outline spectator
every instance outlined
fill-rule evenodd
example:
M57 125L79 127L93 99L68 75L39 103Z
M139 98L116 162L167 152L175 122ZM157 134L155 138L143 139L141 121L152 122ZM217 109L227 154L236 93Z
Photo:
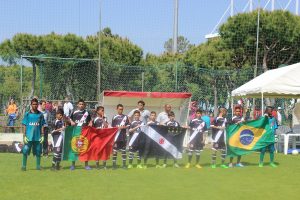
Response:
M66 97L65 100L65 102L63 106L64 113L66 117L70 117L71 113L72 113L74 108L72 104L69 99L69 97Z
M282 108L280 107L278 107L277 114L277 122L279 127L282 123L282 114L281 116Z
M6 111L8 115L8 121L7 126L15 126L13 125L15 125L15 121L17 117L18 111L17 105L16 104L14 100L15 99L11 99L7 108ZM14 132L14 128L12 127L11 130L13 132Z
M195 118L196 114L196 110L198 109L197 102L196 101L192 101L189 108L190 109L189 114L189 119L191 120Z

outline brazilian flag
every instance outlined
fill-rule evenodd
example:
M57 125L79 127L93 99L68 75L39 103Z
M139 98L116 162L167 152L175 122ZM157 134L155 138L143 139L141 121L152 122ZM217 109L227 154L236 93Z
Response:
M237 124L230 125L226 130L227 151L227 155L232 157L242 155L248 154L254 151L258 150L271 144L275 142L275 138L274 133L269 124L269 118L265 116L258 119L259 120L254 120Z

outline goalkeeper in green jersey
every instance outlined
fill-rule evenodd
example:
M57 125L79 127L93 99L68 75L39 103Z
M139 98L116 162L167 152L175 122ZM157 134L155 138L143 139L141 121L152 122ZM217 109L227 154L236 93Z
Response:
M39 110L38 112L38 101L35 97L31 101L31 107L30 111L26 112L22 121L22 125L24 126L24 145L22 151L23 155L22 164L22 170L26 172L27 158L30 154L32 148L33 153L36 157L36 169L39 170L41 169L40 164L41 157L42 145L44 139L43 135L44 133L44 129L45 121L43 115Z

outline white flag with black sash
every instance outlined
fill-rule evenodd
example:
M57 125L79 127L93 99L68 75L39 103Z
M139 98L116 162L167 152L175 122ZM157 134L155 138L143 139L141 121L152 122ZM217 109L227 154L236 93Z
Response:
M178 127L169 127L161 125L150 125L148 126L144 126L142 130L145 134L146 137L148 137L150 142L155 143L153 144L147 144L146 143L145 148L149 148L145 150L149 155L160 156L164 156L165 154L166 153L173 158L178 159L182 158L182 147L184 136L185 136L186 128Z

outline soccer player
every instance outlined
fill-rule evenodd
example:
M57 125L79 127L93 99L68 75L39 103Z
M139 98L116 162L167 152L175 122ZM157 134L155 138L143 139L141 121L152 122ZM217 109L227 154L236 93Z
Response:
M192 159L193 152L195 153L196 159L196 163L195 167L199 169L202 168L199 163L200 159L200 152L203 151L203 146L204 148L205 142L204 132L206 129L206 124L203 119L202 121L201 115L202 117L202 112L199 108L196 112L195 118L191 121L189 126L191 130L191 133L190 138L188 144L188 162L185 167L186 168L190 168Z
M155 111L151 111L148 123L146 124L149 125L159 125L159 123L160 122L156 121L156 113ZM156 164L156 168L161 168L161 166L159 164L159 157L157 154L155 158ZM146 151L144 159L144 168L147 168L147 164L148 156Z
M26 112L22 121L22 125L24 125L24 131L23 135L24 141L24 145L22 151L23 155L22 164L22 170L26 172L27 158L29 154L30 156L30 152L32 148L33 153L36 157L36 168L37 170L41 170L40 163L41 159L42 147L44 131L44 127L45 123L43 115L39 110L38 112L38 100L34 98L31 101L31 108L29 112Z
M71 126L81 126L83 127L88 125L91 119L91 115L90 114L85 108L85 102L83 99L79 99L77 103L77 110L76 110L71 114L70 118L70 122ZM85 161L85 169L87 170L91 170L92 168L88 165L88 161ZM75 168L75 161L72 161L72 166L71 164L70 170L74 170Z
M226 153L225 134L225 130L227 122L226 115L227 115L227 111L226 108L220 108L218 117L215 118L211 125L212 129L212 137L213 141L212 154L212 163L211 167L214 168L216 168L216 163L217 151L220 151L221 153L221 168L227 168L229 167L224 164L225 163Z
M143 124L143 123L140 119L141 113L140 115L140 111L136 110L135 109L133 116L133 120L130 125L129 130L130 137L128 147L129 145L129 162L128 169L133 168L132 162L133 164L134 153L136 153L137 159L137 168L143 168L141 164L141 157L140 146L139 137L141 133L141 128L140 128Z
M263 167L263 164L264 156L267 148L269 150L270 154L270 166L273 167L277 167L277 166L274 162L274 155L275 147L273 142L272 144L268 145L268 146L261 149L259 165L259 167ZM278 127L277 123L276 118L272 116L273 108L274 107L268 106L267 107L265 111L265 116L263 117L268 117L270 126L274 136L274 142L275 140L275 131Z
M50 116L50 112L46 110L46 102L45 100L41 100L40 103L40 112L43 114L45 122L44 129L44 140L42 145L43 147L43 156L49 157L48 156L48 138L49 128L48 123Z
M107 128L108 128L108 124L107 119L104 115L104 107L102 106L98 106L96 109L96 114L97 114L96 118L95 118L89 123L92 123L92 127L94 127L98 129ZM106 160L103 160L103 169L106 169ZM99 165L99 161L100 160L96 161L96 168L99 169L100 169Z
M166 126L171 127L180 127L180 125L175 119L175 113L172 111L171 110L168 114L169 119L165 124ZM164 164L161 166L164 168L168 167L167 166L167 154L166 152L164 159ZM179 168L180 167L177 163L177 159L174 158L173 161L174 161L174 165L172 165L176 168Z
M123 114L124 107L122 104L118 104L117 107L117 115L114 116L112 120L112 127L118 127L119 130L118 131L115 137L115 141L113 149L113 169L116 169L117 167L116 163L117 159L117 155L118 151L121 151L122 153L122 163L123 163L122 167L123 169L127 169L126 164L126 129L128 129L130 124L128 116Z
M241 114L241 107L235 107L234 113L234 117L233 115L231 122L233 124L237 124L241 123L245 121ZM241 156L239 156L241 155L237 156L237 162L235 166L238 167L244 167L244 165L242 165L241 160ZM233 157L230 157L230 160L229 167L233 167Z
M63 141L63 136L62 132L64 131L65 127L65 125L63 119L64 113L62 109L58 109L56 113L56 119L54 123L54 129L51 133L53 140L53 151L52 170L59 170L60 168L60 164L62 151Z
M142 124L146 124L150 115L150 111L145 109L144 106L145 108L145 102L143 100L139 100L141 101L138 101L138 106L137 108L132 110L128 115L129 118L132 119L133 119L134 112L137 110L139 111L141 116L140 115L140 120L144 123Z

